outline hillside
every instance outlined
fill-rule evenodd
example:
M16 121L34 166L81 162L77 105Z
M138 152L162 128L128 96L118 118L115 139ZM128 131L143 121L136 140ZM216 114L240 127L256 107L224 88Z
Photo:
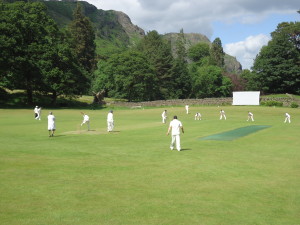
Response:
M184 35L186 42L185 48L188 49L193 45L194 45L200 42L204 42L210 44L211 44L210 40L204 35L196 33L184 33ZM239 73L242 71L242 67L240 63L238 62L236 58L227 54L225 54L224 60L225 66L225 70L230 73ZM168 33L164 35L165 38L171 42L172 49L173 53L175 51L176 41L177 41L179 37L179 33Z
M101 56L111 55L110 53L136 44L141 39L145 36L145 31L136 25L132 24L131 20L128 15L119 11L98 9L93 5L87 2L83 1L81 3L85 14L92 22L96 32L96 39L97 53ZM77 2L72 0L59 1L55 0L50 1L36 0L31 1L43 1L46 6L47 6L49 15L56 21L59 27L64 27L72 21L73 16L73 12L76 6ZM186 49L195 44L202 42L211 43L209 39L204 35L196 33L185 33L186 43ZM233 56L225 55L225 66L227 72L241 72L241 65ZM176 41L178 37L178 33L170 33L162 35L171 42L172 48L174 50ZM6 2L13 2L17 0L6 0Z

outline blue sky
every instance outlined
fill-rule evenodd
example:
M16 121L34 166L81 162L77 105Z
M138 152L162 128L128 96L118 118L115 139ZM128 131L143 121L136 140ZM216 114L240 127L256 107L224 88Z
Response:
M212 42L217 36L221 39L224 51L228 54L236 57L244 69L250 69L253 64L253 60L260 50L262 46L267 44L270 39L270 33L275 30L278 24L282 22L291 22L300 21L300 14L296 12L300 9L299 0L206 0L109 0L86 0L100 9L122 11L130 17L132 23L145 30L145 32L155 30L162 34L173 32L179 32L182 28L185 33L198 33L206 35Z
M233 23L229 24L224 23L220 21L213 21L213 29L214 31L211 40L213 40L219 36L224 44L236 42L243 40L252 35L264 34L268 35L276 29L278 24L282 22L292 22L299 21L300 17L300 14L296 13L292 14L272 14L268 16L262 21L258 23L248 24L243 24L237 21ZM300 3L299 6L300 8Z

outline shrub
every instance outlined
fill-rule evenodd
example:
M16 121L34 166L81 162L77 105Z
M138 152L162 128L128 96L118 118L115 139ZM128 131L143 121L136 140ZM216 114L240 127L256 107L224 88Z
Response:
M293 108L298 108L300 106L296 103L294 102L292 103L291 103L290 107Z
M273 106L282 107L283 105L283 103L278 101L272 100L269 101L261 102L261 105L269 106Z

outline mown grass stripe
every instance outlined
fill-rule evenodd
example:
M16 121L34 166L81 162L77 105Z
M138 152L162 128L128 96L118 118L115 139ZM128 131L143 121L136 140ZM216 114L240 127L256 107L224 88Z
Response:
M229 141L246 136L252 133L257 132L263 129L265 129L270 127L272 126L262 125L254 125L250 126L244 127L239 128L229 131L216 134L200 138L200 140L216 140L225 141Z

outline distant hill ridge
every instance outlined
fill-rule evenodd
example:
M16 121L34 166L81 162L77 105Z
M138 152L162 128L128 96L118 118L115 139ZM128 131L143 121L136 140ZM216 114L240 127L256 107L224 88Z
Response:
M85 15L90 19L94 26L96 31L96 42L99 49L97 52L103 52L103 48L111 48L111 46L120 47L126 47L134 45L145 36L145 31L137 25L132 24L130 17L123 12L118 11L97 9L96 6L84 1L79 1L82 5ZM63 27L70 23L73 17L73 12L77 4L77 0L64 0L60 1L56 0L30 0L33 1L43 1L47 7L49 15L57 22L60 27ZM210 40L205 35L197 33L184 33L186 41L186 50L191 46L200 42L205 42L211 44ZM227 72L241 72L242 68L241 64L236 59L236 58L226 54L225 57L225 68ZM174 48L176 41L178 37L178 33L168 33L163 35L163 37L171 41L172 48ZM18 0L8 0L5 2L13 2Z

